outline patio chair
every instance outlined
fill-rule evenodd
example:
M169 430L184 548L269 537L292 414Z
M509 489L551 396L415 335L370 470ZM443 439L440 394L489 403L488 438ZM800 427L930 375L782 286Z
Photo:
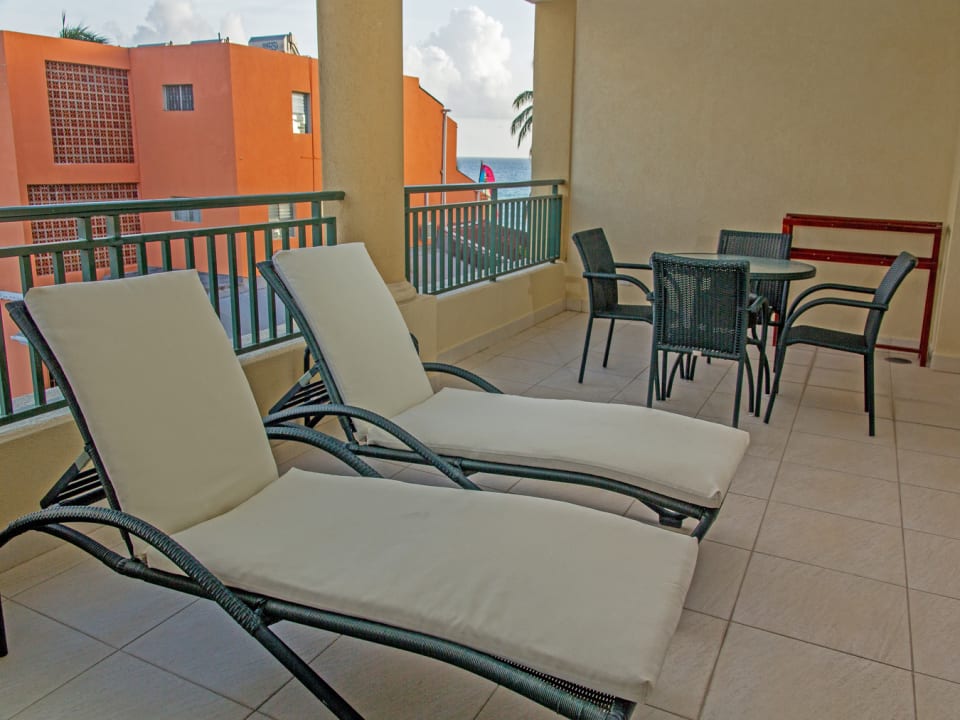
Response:
M784 364L787 347L796 344L804 344L863 355L864 379L864 409L868 414L869 436L875 436L874 359L874 354L880 325L894 295L904 279L917 266L917 257L903 251L892 263L877 288L836 283L818 284L808 288L798 295L789 308L778 343L774 367L774 383L763 422L769 422L775 400L779 390L780 372ZM814 326L796 324L797 320L813 307L832 306L862 308L868 310L863 333L854 333ZM874 295L871 301L857 300L847 297L821 297L811 300L807 300L811 295L826 290L836 290L845 292Z
M257 267L288 308L300 328L317 365L297 383L305 386L318 374L333 400L364 408L396 423L467 473L482 472L592 486L633 497L657 512L661 523L679 528L684 518L697 519L693 534L700 539L714 520L750 439L746 433L708 422L634 406L503 394L493 385L473 373L444 363L421 362L399 309L362 243L282 251ZM390 434L365 422L342 418L341 425L350 449L360 455L415 463L421 461ZM486 392L450 387L434 392L426 371L450 373ZM315 406L277 410L276 418L318 420ZM275 407L282 409L295 387Z
M760 359L757 385L759 393L761 372L767 393L771 387L770 369L767 361L765 342L761 345L761 331L757 330L766 322L774 344L783 326L789 293L790 281L764 280L753 283L751 290L754 296L763 296L767 302L765 317L758 317L752 314L749 320L750 333L747 340L758 347ZM792 235L788 233L777 233L721 229L718 241L718 253L782 259L789 259L792 245Z
M759 410L759 394L755 397L753 377L746 349L749 313L764 313L766 300L760 296L751 304L748 289L749 267L747 261L735 262L685 257L656 252L651 256L654 278L654 319L648 387L647 407L651 406L655 390L659 385L659 395L668 398L676 370L676 363L667 380L660 376L659 358L675 351L681 355L694 353L737 361L737 376L732 425L738 427L741 394L745 366L749 388L749 408Z
M589 302L589 315L578 379L579 384L583 382L594 318L609 319L609 327L602 366L607 367L614 327L617 320L636 321L652 324L652 306L648 304L622 304L619 299L618 282L627 282L637 286L648 298L652 292L643 282L631 275L622 273L617 270L651 270L648 264L615 262L603 229L595 228L574 233L572 237L581 259L584 269L583 277L587 279Z
M80 547L121 575L215 601L340 719L362 717L269 629L274 622L286 620L399 648L457 665L509 688L569 718L616 720L628 717L657 676L680 615L699 549L692 538L593 510L551 500L388 481L330 437L296 424L264 425L241 367L193 271L182 271L129 279L36 288L8 308L64 393L111 507L56 505L18 519L0 533L0 547L29 529L47 533ZM328 450L360 474L350 477L291 470L279 477L268 439L301 440ZM475 488L459 471L395 427L362 410L330 406L324 412L360 417L371 427L384 426L406 438L414 451L465 488ZM127 553L115 552L71 526L82 521L122 530ZM0 612L0 656L8 653Z

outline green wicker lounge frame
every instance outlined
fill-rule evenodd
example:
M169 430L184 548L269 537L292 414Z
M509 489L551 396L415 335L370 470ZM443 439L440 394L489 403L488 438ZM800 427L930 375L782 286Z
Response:
M270 629L283 619L446 661L513 690L569 718L620 720L627 719L655 680L677 624L696 561L698 545L692 538L593 510L555 501L476 491L462 472L400 429L364 410L326 405L324 413L384 427L409 443L409 449L462 487L423 487L384 479L337 440L297 424L277 423L265 428L248 383L194 271L182 271L134 278L31 289L23 302L9 303L9 311L62 389L84 442L84 456L44 501L51 506L13 521L0 535L0 548L23 533L37 530L75 545L121 575L213 601L263 646L338 718L356 720L362 716ZM304 442L333 454L358 474L348 477L292 469L279 476L269 442L276 439ZM119 529L126 549L116 552L72 526L79 522ZM99 489L82 469L88 459L94 466ZM0 657L8 652L0 611ZM85 506L99 495L110 507Z
M421 362L400 311L362 244L354 243L281 252L257 267L294 317L315 363L292 389L274 405L266 423L302 420L312 427L325 416L324 405L301 405L297 395L321 381L332 403L361 407L397 424L467 474L482 472L595 487L632 497L658 513L661 524L679 528L686 517L697 520L691 534L700 540L714 520L750 440L747 433L717 424L637 406L506 395L474 373L444 363ZM416 463L423 460L383 430L344 417L339 419L350 450L362 456ZM448 373L475 386L473 390L448 386L435 393L426 372Z

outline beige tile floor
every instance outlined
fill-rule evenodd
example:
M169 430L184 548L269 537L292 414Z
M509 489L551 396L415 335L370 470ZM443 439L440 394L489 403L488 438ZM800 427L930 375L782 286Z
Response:
M877 436L868 438L858 358L795 347L789 352L782 393L769 426L744 417L753 441L718 520L704 544L685 610L655 691L634 716L643 720L730 720L814 718L942 720L960 715L960 377L907 365L878 361ZM261 649L205 603L115 577L78 552L64 547L0 575L12 654L0 662L0 718L272 718L276 719L330 716ZM505 689L443 664L322 632L286 625L281 634L370 718L533 719L556 717ZM586 317L566 312L462 362L513 393L628 403L645 402L649 341L646 325L618 327L608 369L600 368L604 327L598 327L584 385L575 382ZM663 409L729 423L734 385L729 363L700 364L695 382L680 382ZM493 489L555 496L646 520L644 507L605 492L484 476L478 479ZM442 482L420 468L382 462L383 472L406 482ZM318 470L336 467L325 457L305 452L290 463Z

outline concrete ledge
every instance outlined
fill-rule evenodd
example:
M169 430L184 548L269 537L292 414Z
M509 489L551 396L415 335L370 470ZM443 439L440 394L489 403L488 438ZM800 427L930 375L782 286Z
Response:
M538 266L504 276L495 281L484 282L444 294L437 297L437 358L445 362L456 362L495 343L508 338L564 310L565 263L558 262Z

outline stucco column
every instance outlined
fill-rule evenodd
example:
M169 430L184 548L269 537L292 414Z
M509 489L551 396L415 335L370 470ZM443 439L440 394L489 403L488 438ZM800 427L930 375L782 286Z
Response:
M345 242L364 242L382 275L401 302L416 294L404 278L404 258L402 28L402 0L317 0L320 95L320 123L324 188L345 191L346 197L337 210L338 235Z
M575 45L577 10L577 0L530 0L535 3L534 93L535 117L532 144L532 178L560 178L567 179L561 225L561 259L570 260L572 249L569 224L571 195L575 190L571 173ZM568 308L581 309L581 301L585 296L585 285L580 276L582 271L578 259L568 266L567 288Z

